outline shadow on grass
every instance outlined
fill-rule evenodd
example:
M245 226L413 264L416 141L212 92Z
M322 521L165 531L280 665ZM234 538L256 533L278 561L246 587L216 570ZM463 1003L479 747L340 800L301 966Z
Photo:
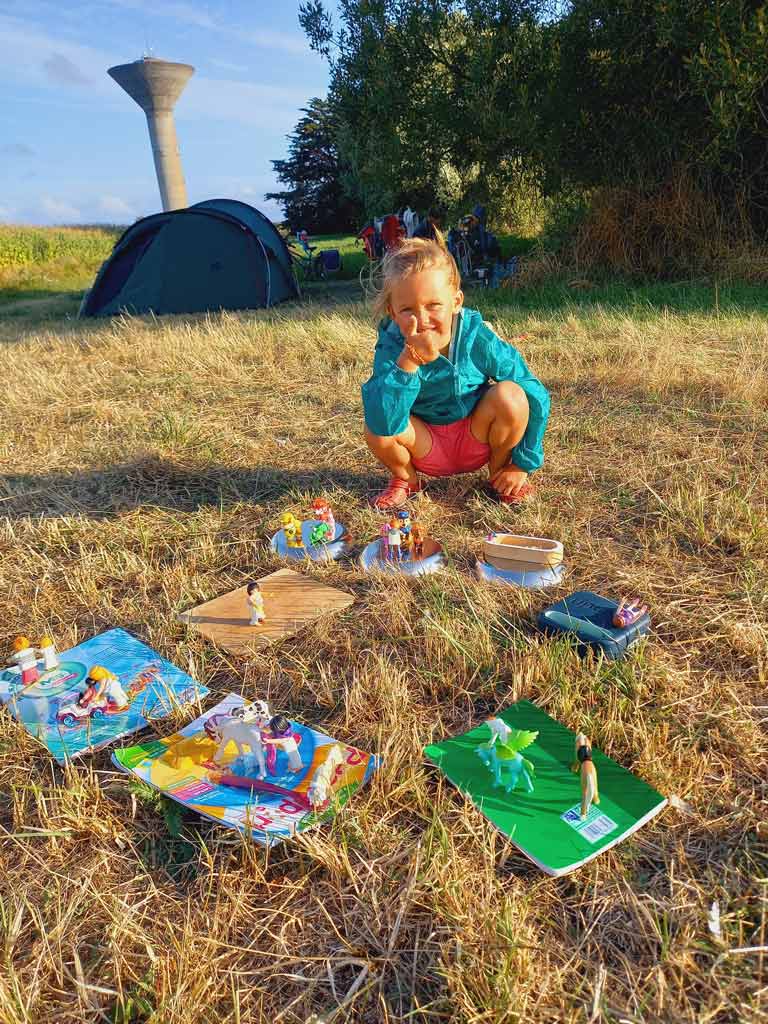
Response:
M319 468L315 470L290 470L265 465L243 470L220 466L188 467L154 455L128 463L79 472L21 473L0 475L0 515L5 517L86 515L97 518L115 516L146 506L191 512L207 506L221 507L241 502L267 503L287 497L293 499L309 491L333 488L345 490L365 500L381 481L374 471L371 476L346 471Z

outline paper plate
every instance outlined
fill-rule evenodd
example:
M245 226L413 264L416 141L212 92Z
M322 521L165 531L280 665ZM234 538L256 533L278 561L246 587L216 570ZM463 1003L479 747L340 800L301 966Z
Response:
M337 560L349 550L349 543L343 538L347 531L343 524L336 522L334 537L332 541L314 546L310 544L311 531L321 521L317 520L304 520L302 524L302 538L304 543L303 547L296 548L288 546L284 530L279 530L270 540L270 548L280 556L291 560L302 561L307 558L314 560Z
M476 572L480 580L491 582L497 582L532 589L542 589L557 585L561 582L566 570L564 562L552 568L544 566L538 571L515 571L498 569L478 558L476 564Z
M441 571L445 564L445 558L441 545L428 537L424 543L425 556L415 560L408 558L400 562L383 561L380 557L380 540L376 539L369 543L364 549L359 558L361 567L366 571L378 571L413 576L432 573Z

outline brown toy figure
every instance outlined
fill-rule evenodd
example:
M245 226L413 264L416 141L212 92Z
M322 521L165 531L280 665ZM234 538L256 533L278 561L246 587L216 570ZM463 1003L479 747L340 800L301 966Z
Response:
M576 735L575 746L576 761L572 764L572 771L580 773L582 795L580 815L582 820L586 819L591 804L600 805L597 775L592 758L592 750L590 740L584 733L580 732Z
M423 549L425 536L423 528L419 522L414 519L411 523L410 535L412 544L412 558L421 558L423 555Z

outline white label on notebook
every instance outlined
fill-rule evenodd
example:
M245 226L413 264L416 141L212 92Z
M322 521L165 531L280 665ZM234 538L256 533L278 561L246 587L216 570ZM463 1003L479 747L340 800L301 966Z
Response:
M561 819L569 825L590 843L595 843L609 834L618 827L617 823L601 812L593 804L589 809L586 819L582 820L580 816L580 805L577 804L561 815Z

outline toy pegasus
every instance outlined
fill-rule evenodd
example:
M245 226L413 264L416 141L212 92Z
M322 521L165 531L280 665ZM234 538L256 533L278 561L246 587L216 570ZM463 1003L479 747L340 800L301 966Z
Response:
M490 729L491 735L488 742L477 747L476 751L481 760L492 773L494 777L494 787L504 786L507 794L516 788L521 780L527 792L533 792L534 788L531 775L535 773L534 765L519 753L530 745L538 738L538 731L511 729L501 718L488 718L485 723ZM502 769L507 773L506 785L502 778Z
M598 791L597 774L592 758L592 751L590 739L580 731L576 736L575 743L576 761L571 765L572 771L580 773L582 796L580 814L582 820L586 819L591 803L599 805L600 801Z

